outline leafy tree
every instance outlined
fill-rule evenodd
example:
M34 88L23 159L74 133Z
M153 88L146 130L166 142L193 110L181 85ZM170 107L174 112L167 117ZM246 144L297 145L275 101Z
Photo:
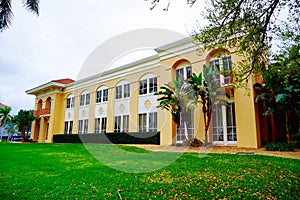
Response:
M259 0L255 1L251 0L207 0L204 8L203 15L208 24L198 24L198 29L194 30L192 34L201 51L206 50L220 48L233 48L237 54L243 56L245 59L236 64L233 74L236 85L242 85L250 79L253 74L261 73L264 67L263 62L267 66L267 61L273 53L278 54L275 52L268 53L272 43L279 44L286 41L282 36L283 34L288 35L291 33L300 34L299 22L300 18L300 0ZM153 8L161 1L157 0L152 0L151 8ZM197 0L188 0L187 4L193 5ZM285 49L286 45L282 47L278 46L279 49ZM168 10L169 3L166 10Z
M7 106L4 107L0 108L0 125L1 127L5 127L7 123L8 124L10 121L11 123L12 118L11 114L10 116L11 108ZM1 140L2 138L2 132L1 134Z
M13 134L17 132L16 126L11 120L10 122L6 124L5 128L7 131L8 135L8 139L9 141L12 135Z
M187 142L191 142L191 140L188 136L188 126L187 128L188 120L188 115L189 111L193 111L197 105L197 96L194 90L193 91L193 87L187 80L179 79L177 80L172 80L172 82L167 84L166 85L161 87L159 91L155 93L155 95L159 95L162 97L158 98L159 103L158 108L164 109L170 111L172 115L173 120L180 129L180 131L184 133L185 138ZM181 116L184 122L184 131L180 122L180 116Z
M35 118L33 114L34 111L32 110L20 110L17 115L16 114L13 118L13 122L17 125L18 129L20 132L22 136L22 141L27 141L28 139L28 134L31 129L31 125Z
M279 129L284 131L286 140L289 144L290 140L290 135L298 132L300 124L300 43L298 45L294 45L288 48L280 54L274 58L274 62L270 63L269 67L263 70L263 74L264 84L257 83L253 86L261 89L261 93L256 97L256 101L262 101L264 104L266 110L265 114L268 115L273 114L276 118L276 123ZM300 36L298 37L298 42L300 42Z
M224 90L220 87L220 82L216 81L215 76L217 72L217 70L210 66L203 65L203 73L201 73L197 76L194 72L190 78L189 82L193 85L193 88L197 95L202 105L202 111L205 128L205 142L203 143L207 144L208 142L208 132L209 128L212 118L212 111L213 105L218 104L222 104L226 105L226 100L222 97L227 96Z
M13 1L9 0L0 0L0 32L4 31L3 30L8 28L11 23L13 16L12 8L11 3ZM24 6L27 10L36 14L39 15L39 0L23 0L23 4Z

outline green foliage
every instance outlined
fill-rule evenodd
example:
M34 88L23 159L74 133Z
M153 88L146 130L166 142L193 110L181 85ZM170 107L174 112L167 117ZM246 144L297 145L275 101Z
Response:
M196 138L195 137L191 143L191 147L201 147L203 145L202 141Z
M291 141L295 141L296 143L296 141L299 142L300 142L300 133L298 134L293 134L291 137Z
M87 143L106 144L155 144L159 145L160 143L160 132L155 133L153 132L143 132L139 133L135 132L131 132L129 133L116 133L94 134L62 134L54 135L53 138L53 142L56 143Z
M11 114L10 116L11 108L6 106L1 108L0 109L0 126L4 126L10 122L11 122L12 118Z
M173 120L183 133L182 124L180 124L180 115L183 119L184 123L184 129L185 127L184 133L186 141L190 141L190 138L188 138L187 129L187 116L189 112L189 111L193 111L197 105L198 96L192 85L186 80L180 79L176 80L174 78L171 82L160 88L160 90L155 93L155 95L159 95L158 102L159 100L159 104L157 107L163 110L165 109L171 113L172 117Z
M217 72L213 67L204 65L203 68L203 73L201 73L197 76L194 72L190 78L189 82L193 87L193 89L198 97L202 105L202 110L205 129L205 141L203 142L207 143L208 132L212 116L212 109L213 105L218 104L226 104L226 100L225 102L222 98L219 98L219 96L226 96L224 90L220 90L220 84L217 80L216 82L215 76Z
M296 0L276 0L272 1L264 0L260 1L240 0L232 0L228 1L218 0L209 0L205 8L204 16L208 22L208 24L204 26L199 25L199 30L194 30L195 41L200 47L202 51L220 48L231 49L244 58L241 62L237 63L233 72L233 75L235 79L235 84L241 84L245 80L247 81L253 77L250 75L260 74L263 67L263 63L267 64L267 59L269 55L268 51L272 44L272 38L276 40L287 42L287 38L291 39L291 33L298 35L300 34L298 26L299 16L299 2ZM277 17L282 10L288 10L287 17L281 17L279 21Z
M295 148L296 148L300 149L300 133L296 134L293 134L291 137L291 141L295 144Z
M35 112L32 110L20 110L17 115L14 116L12 120L13 123L16 124L16 125L22 136L22 140L25 141L29 140L28 139L28 134L31 129L32 122L36 119L33 114Z
M260 94L256 96L256 101L262 101L264 104L266 110L265 114L268 115L274 113L279 120L280 126L286 131L287 140L289 140L289 134L297 133L300 125L300 44L300 36L298 39L298 45L294 45L290 47L288 47L281 53L275 57L273 62L269 66L269 67L262 70L265 83L263 84L258 83L254 84L254 88L260 88Z
M295 145L296 144L292 143L287 144L289 143L279 142L275 142L277 143L272 143L265 145L265 149L269 151L294 151L295 147Z
M119 199L117 191L122 189L121 195L123 199L261 199L298 199L300 183L300 160L256 155L210 154L200 159L198 153L185 153L173 163L159 170L147 173L127 173L110 168L93 157L82 144L21 144L1 143L0 148L0 199ZM112 156L119 156L121 163L129 163L134 166L138 161L133 162L126 157L122 154L117 154L113 151L108 151L110 145L95 145L95 149L100 152L107 151L106 158L108 159ZM159 152L167 158L176 153ZM140 150L128 147L127 151L136 152ZM158 164L154 161L148 161L148 165Z

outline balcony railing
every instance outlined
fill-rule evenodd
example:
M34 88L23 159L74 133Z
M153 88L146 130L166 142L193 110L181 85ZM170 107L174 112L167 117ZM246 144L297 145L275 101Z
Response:
M45 115L49 115L50 113L50 108L43 108L45 109L35 110L34 112L34 116L37 117Z

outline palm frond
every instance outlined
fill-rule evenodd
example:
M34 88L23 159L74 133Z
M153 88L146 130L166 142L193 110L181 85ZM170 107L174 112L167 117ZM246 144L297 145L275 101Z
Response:
M23 0L23 4L24 6L27 10L36 14L39 15L39 0Z
M11 23L13 16L13 14L11 6L11 0L2 0L0 3L0 31L1 33L4 29L8 28Z

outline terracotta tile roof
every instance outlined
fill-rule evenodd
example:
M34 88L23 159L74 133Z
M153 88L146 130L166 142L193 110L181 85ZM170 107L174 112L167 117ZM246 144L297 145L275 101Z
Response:
M10 107L0 102L0 108L5 107Z
M68 84L74 82L74 80L68 78L64 79L53 80L50 82L55 82L64 84Z

